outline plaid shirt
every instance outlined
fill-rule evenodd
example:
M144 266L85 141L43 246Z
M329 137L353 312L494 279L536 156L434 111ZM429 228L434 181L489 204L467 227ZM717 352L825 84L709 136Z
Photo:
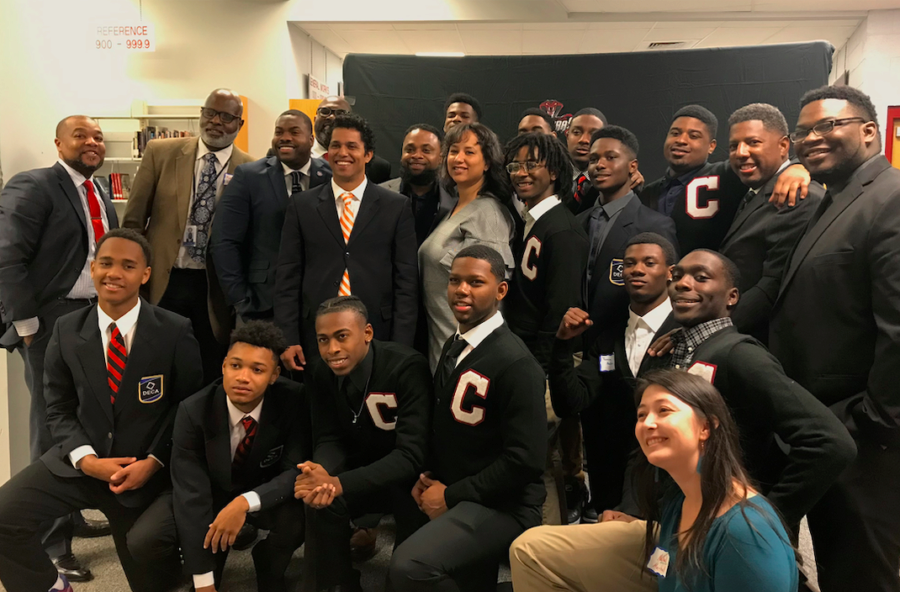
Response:
M669 364L671 368L686 370L690 364L697 347L717 332L734 325L729 317L725 317L702 323L690 328L685 328L673 334L671 338L673 343L672 355Z

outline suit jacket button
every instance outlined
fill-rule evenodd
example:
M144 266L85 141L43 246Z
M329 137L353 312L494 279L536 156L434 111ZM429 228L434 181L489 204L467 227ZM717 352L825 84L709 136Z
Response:
M111 432L109 433L108 434L108 439L112 439L113 436Z

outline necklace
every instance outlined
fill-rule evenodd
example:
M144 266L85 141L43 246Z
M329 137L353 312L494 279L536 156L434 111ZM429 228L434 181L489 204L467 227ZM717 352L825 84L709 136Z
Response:
M353 415L352 424L356 425L364 407L366 403L366 399L368 394L369 382L371 377L371 373L366 382L361 404L358 410L355 413L351 408L351 414Z

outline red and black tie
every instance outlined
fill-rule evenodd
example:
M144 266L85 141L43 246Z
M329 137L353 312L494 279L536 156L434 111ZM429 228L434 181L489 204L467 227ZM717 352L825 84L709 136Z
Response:
M249 416L245 416L241 421L245 430L245 435L238 445L234 455L232 467L233 470L240 469L249 455L258 427L257 421Z
M110 399L112 404L114 404L121 385L122 378L127 362L127 352L123 336L120 332L117 326L113 323L111 326L111 336L109 342L107 354L107 361L108 381L111 391Z
M589 188L589 178L585 173L581 173L576 181L576 187L574 195L575 199L579 204L583 202Z

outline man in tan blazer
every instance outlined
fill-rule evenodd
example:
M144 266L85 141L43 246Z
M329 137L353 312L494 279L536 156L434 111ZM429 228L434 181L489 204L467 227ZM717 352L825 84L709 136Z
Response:
M221 365L234 317L227 305L207 249L217 202L237 165L252 162L253 158L232 144L243 124L241 98L231 90L217 89L210 94L200 112L200 137L153 140L147 145L124 213L123 226L142 230L153 247L153 273L146 287L149 302L189 318L201 348L205 384L221 375Z

